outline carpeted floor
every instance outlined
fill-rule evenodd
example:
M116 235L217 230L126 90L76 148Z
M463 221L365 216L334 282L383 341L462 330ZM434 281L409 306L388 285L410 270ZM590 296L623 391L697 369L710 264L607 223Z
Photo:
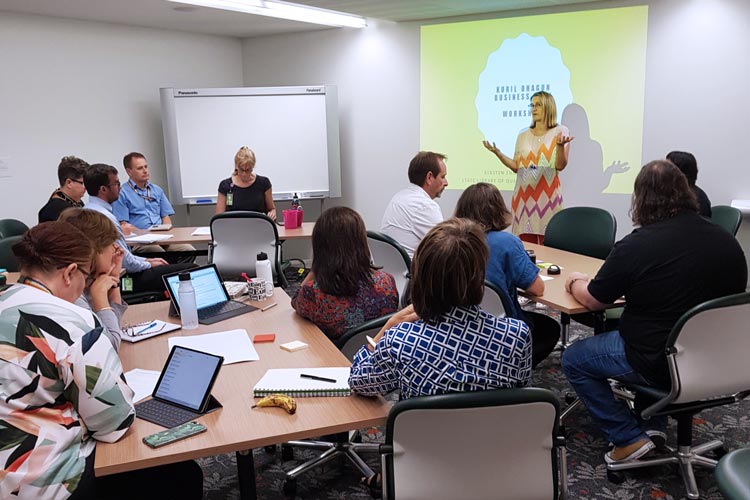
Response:
M608 482L603 457L608 445L603 435L599 432L584 408L579 408L566 421L569 498L585 500L615 499L620 500L653 499L673 500L685 498L684 485L675 468L666 466L627 473L624 483L617 485ZM293 460L282 461L281 452L269 453L260 449L254 451L258 499L273 500L289 498L315 500L370 499L369 491L359 483L360 476L353 466L343 459L330 462L298 479L296 497L286 496L283 492L284 473L304 461L315 456L316 452L296 449ZM699 443L713 439L723 439L728 450L750 446L750 400L732 406L703 411L694 421L694 442ZM198 460L204 471L204 498L212 500L239 499L237 472L234 455L220 455ZM559 353L553 353L533 373L533 385L548 388L561 395L570 389L560 368ZM699 468L696 475L702 499L722 500L711 472ZM382 428L364 429L364 440L383 441ZM573 337L592 334L589 328L572 323ZM287 274L292 278L286 292L293 294L299 286L291 272ZM671 421L669 431L669 444L675 445L676 429ZM375 469L379 469L379 457L373 456L367 460Z

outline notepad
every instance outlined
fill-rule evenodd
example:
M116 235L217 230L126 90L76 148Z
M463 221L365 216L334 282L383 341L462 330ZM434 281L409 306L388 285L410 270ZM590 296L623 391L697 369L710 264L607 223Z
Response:
M130 326L123 328L120 333L121 340L132 343L137 342L159 335L180 329L182 325L169 323L159 320L153 320Z
M167 240L173 238L173 235L169 234L152 234L149 233L136 236L130 236L126 237L126 241L132 243L139 243L148 244Z
M350 367L326 367L322 368L305 368L271 369L260 379L253 389L253 397L262 397L272 394L280 393L295 397L323 397L348 396L352 393L348 383L350 372ZM304 378L300 377L301 373L336 380L336 383Z
M211 234L209 226L201 226L203 227L198 227L190 234L193 236L198 236L209 235Z

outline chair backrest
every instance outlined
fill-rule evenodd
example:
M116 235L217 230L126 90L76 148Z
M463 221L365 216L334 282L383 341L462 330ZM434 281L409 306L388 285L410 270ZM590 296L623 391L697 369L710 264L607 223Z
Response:
M12 251L12 246L23 238L21 235L16 235L0 239L0 268L4 268L10 272L16 272L20 271L19 263Z
M727 230L731 235L736 236L741 223L742 217L741 211L734 207L722 205L711 206L711 221Z
M12 236L18 236L22 235L29 229L27 225L19 220L11 219L0 219L0 238L6 238Z
M384 455L384 489L389 499L480 499L547 500L558 497L558 463L555 445L558 428L559 402L551 391L538 388L525 388L466 392L413 398L397 402L389 413L386 429L386 447L393 451Z
M279 249L280 243L275 222L263 213L244 211L233 211L215 215L211 220L210 225L212 241L209 254L209 262L217 265L223 279L238 279L244 271L250 278L255 276L256 259L258 253L263 252L267 254L272 266L272 271L275 283L281 281L281 268L279 258Z
M367 231L368 243L370 250L372 261L374 265L380 267L394 277L399 294L399 297L403 297L406 289L411 262L411 258L401 245L392 238L376 231Z
M485 286L483 298L480 307L485 311L499 317L507 317L507 311L513 311L513 308L510 302L511 298L501 289L489 281L485 281Z
M750 352L750 334L748 330L748 319L750 319L750 293L745 292L708 301L693 308L684 314L675 325L666 344L672 380L672 391L675 396L670 402L674 404L719 398L750 390L750 364L747 357Z
M373 319L362 324L347 331L335 341L335 344L344 355L351 361L362 346L367 343L366 336L374 337L390 318L395 313L392 313L385 316Z
M617 226L616 219L612 213L604 209L593 207L570 207L557 212L550 220L547 226L544 237L544 245L555 248L605 260L613 247L615 242Z

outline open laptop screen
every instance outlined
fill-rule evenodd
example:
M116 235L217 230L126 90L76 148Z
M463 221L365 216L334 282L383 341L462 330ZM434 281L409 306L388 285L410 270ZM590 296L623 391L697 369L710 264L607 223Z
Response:
M197 309L199 310L229 300L218 273L214 265L210 265L189 270L196 296ZM179 283L179 274L169 276L165 276L169 289L170 294L174 299L175 303L179 308L179 297L178 293Z
M169 402L200 412L204 410L203 406L208 399L212 385L223 361L222 357L189 349L179 346L174 346L173 350L161 375L153 394L156 398Z

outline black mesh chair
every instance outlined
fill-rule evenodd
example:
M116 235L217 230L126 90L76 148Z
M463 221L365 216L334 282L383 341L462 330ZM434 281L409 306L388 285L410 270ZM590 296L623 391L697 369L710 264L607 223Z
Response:
M322 454L302 464L286 473L286 477L283 487L284 492L290 495L296 493L296 480L298 476L339 456L344 456L357 468L360 474L369 478L375 474L359 455L360 452L379 453L379 444L362 443L359 431L354 431L350 436L348 432L336 435L326 436L332 440L317 440L290 441L282 445L282 457L291 460L293 452L292 447L323 450ZM352 360L357 351L366 343L366 335L374 337L390 318L392 313L383 317L371 320L344 333L335 343L336 345L348 359Z
M559 404L555 395L547 389L525 388L478 391L411 398L396 403L390 411L386 428L385 444L381 445L384 498L404 500L418 499L531 500L565 498L567 490L565 443L558 425Z
M12 219L0 219L0 239L5 238L12 236L20 236L24 234L29 228L26 224L18 220Z
M18 272L20 269L18 261L12 251L12 246L23 238L17 234L16 236L5 237L0 240L0 268L4 268L10 272Z
M731 206L717 205L711 207L711 221L727 230L729 232L735 237L741 224L742 215L740 210Z
M654 402L639 413L645 419L666 414L677 421L677 448L666 447L667 455L621 463L607 464L609 480L620 483L624 478L620 471L637 468L668 464L677 464L684 481L688 498L696 499L700 497L693 470L694 464L714 469L718 461L703 455L709 451L723 448L723 443L718 439L694 447L692 443L693 417L703 409L732 404L750 396L750 365L747 361L747 354L750 350L750 337L747 326L750 315L750 293L742 293L708 301L693 308L684 314L674 326L666 343L666 352L671 380L670 391L634 384L624 384L627 389Z
M614 246L617 228L616 217L610 212L601 208L591 207L570 207L562 210L555 214L549 222L545 232L544 245L554 248L605 260ZM601 332L605 330L606 313L602 312L574 315L573 319L589 326L593 326L596 332ZM562 330L561 341L564 348L569 344L569 327L571 316L563 313L561 317Z
M263 252L267 254L271 263L273 278L276 285L283 286L287 284L282 271L279 252L280 242L276 223L266 215L258 212L242 211L233 211L215 215L211 220L210 227L212 240L209 244L208 262L216 265L224 279L240 279L243 272L254 278L257 254Z

